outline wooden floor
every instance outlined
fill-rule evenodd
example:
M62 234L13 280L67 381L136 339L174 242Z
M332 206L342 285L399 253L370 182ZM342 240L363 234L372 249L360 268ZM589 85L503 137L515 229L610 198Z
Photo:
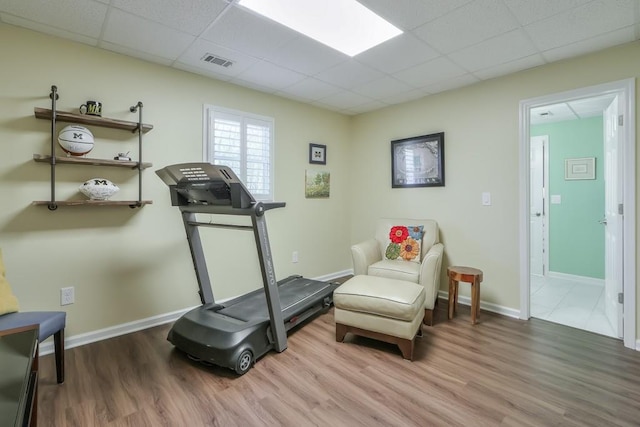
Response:
M332 310L318 317L289 336L289 349L281 353L270 352L245 375L239 378L229 370L193 363L166 341L168 325L66 350L66 383L56 386L53 355L44 356L41 361L38 418L40 426L377 426L640 426L640 352L627 349L618 340L535 319L526 322L482 312L479 325L471 326L468 307L461 306L455 320L446 320L446 302L440 301L433 327L424 327L424 336L416 343L415 362L403 360L396 346L348 335L345 343L335 343L335 327Z

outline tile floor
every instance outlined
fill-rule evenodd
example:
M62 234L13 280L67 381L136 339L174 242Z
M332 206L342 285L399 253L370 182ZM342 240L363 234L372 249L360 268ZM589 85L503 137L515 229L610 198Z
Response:
M604 286L586 283L567 279L532 276L530 285L531 289L530 308L532 317L590 331L607 336L618 338L604 313Z

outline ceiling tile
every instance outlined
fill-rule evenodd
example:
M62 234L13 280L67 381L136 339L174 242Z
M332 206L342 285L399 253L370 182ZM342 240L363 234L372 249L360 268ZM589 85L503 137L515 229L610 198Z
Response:
M404 30L410 30L418 26L435 19L463 5L471 2L473 0L395 0L391 1L387 0L360 0L361 3L397 27Z
M545 19L557 14L590 2L594 0L507 0L503 0L504 2L515 16L521 25L527 25L540 20Z
M121 11L113 8L106 23L103 40L107 42L125 47L133 51L143 52L146 54L174 60L196 39L192 36L184 33Z
M571 57L588 53L640 39L640 0L358 0L406 32L403 34L351 58L242 7L234 0L0 0L0 22L83 43L212 78L314 104L325 101L324 108L348 114L354 114L387 105L414 100L435 93ZM206 63L200 60L207 52L234 62L228 69Z
M128 0L113 0L112 5L125 11L184 32L193 35L199 35L226 7L230 7L228 3L222 0L138 0L134 1Z
M209 70L198 67L191 66L184 63L177 62L172 65L173 68L189 72L198 75L211 78L222 81L228 81L235 77L233 76L220 73L213 70Z
M311 77L308 77L290 86L284 88L278 93L282 93L286 96L294 96L298 99L304 99L310 101L312 101L327 97L342 90L337 87Z
M600 35L629 26L633 25L636 11L637 0L626 0L608 1L599 0L524 27L536 46L543 51L569 44Z
M543 56L550 62L577 56L592 52L612 46L630 42L637 40L637 31L633 26L629 26L620 30L614 31L598 36L563 46L543 52Z
M368 103L367 103L353 107L342 110L343 113L348 114L360 114L368 112L377 110L383 108L387 106L387 104L377 101L373 101Z
M518 29L484 41L472 46L450 54L449 58L467 70L473 72L479 70L513 61L536 53L536 49L523 31Z
M578 119L574 112L568 107L569 106L565 103L551 105L538 107L530 109L530 117L532 125L552 123L562 121Z
M512 14L500 0L477 0L472 3L467 4L440 18L417 28L414 32L419 38L443 53L449 53L472 45L505 32L515 29L518 25Z
M259 60L237 76L238 79L258 84L262 86L271 88L274 90L279 90L292 85L300 81L306 77L304 75L283 68L265 61Z
M269 94L273 94L278 91L272 87L268 86L264 86L254 82L248 81L243 80L238 78L231 79L229 82L244 88L247 88L261 92Z
M369 103L375 101L370 98L351 92L347 91L343 91L328 96L317 101L314 104L318 103L324 105L335 107L342 109L347 109L352 108Z
M177 62L190 67L194 67L200 69L208 74L221 75L231 77L238 75L260 60L238 52L227 49L205 40L196 40L178 59ZM203 57L208 54L212 54L218 57L231 61L232 65L228 67L217 65L203 61Z
M237 7L233 7L225 13L214 26L202 34L202 38L228 48L262 59L270 58L277 54L283 45L298 36L298 33L268 19L255 15Z
M11 15L58 29L62 29L68 32L95 38L99 37L107 10L107 5L91 0L60 0L56 1L38 0L1 0L0 5L0 11ZM3 18L6 23L10 21Z
M394 78L389 76L384 76L384 77L359 85L354 86L352 89L353 92L375 99L384 101L384 98L391 96L397 93L402 93L407 92L413 89L411 86L401 82Z
M533 55L496 66L492 66L478 71L473 72L473 74L483 80L494 78L502 76L538 66L543 65L545 62L540 54L535 54Z
M595 97L576 100L568 102L569 107L577 114L579 118L585 118L598 116L602 116L604 111L611 103L615 98L615 94L606 95Z
M407 84L419 88L438 83L466 73L462 68L455 64L445 57L439 57L439 58L394 74L394 77Z
M107 42L125 47L133 51L168 59L174 60L195 40L193 36L161 25L121 11L114 8L109 15L105 28L103 40Z
M0 19L5 23L25 28L42 33L51 35L65 39L74 41L94 46L98 45L98 39L96 38L70 32L62 29L56 28L37 22L28 20L11 15L0 13Z
M147 61L169 66L172 64L173 60L165 58L150 54L146 52L143 52L124 46L107 42L100 42L98 47L107 50L115 52L132 57L142 59Z
M349 59L348 56L305 36L298 36L283 45L278 51L271 54L266 58L273 63L292 70L308 75L314 75Z
M413 89L413 90L401 93L397 93L393 95L385 97L384 102L390 105L398 104L413 101L422 98L430 94L428 92L421 89Z
M362 53L358 55L355 59L359 62L386 73L394 73L425 62L440 55L435 50L417 38L410 34L402 34Z
M328 83L347 89L351 88L358 84L364 83L373 80L382 76L383 74L352 59L349 59L325 71L318 73L315 77Z
M433 94L470 85L479 81L479 79L469 73L464 75L449 79L425 86L423 89L429 93Z

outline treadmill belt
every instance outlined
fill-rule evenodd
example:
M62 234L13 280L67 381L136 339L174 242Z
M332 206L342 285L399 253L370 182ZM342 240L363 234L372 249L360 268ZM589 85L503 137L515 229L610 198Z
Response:
M318 301L323 299L331 291L326 291L332 286L327 283L304 278L297 278L278 286L279 298L284 320L285 320L312 305ZM265 292L261 289L256 292L240 299L238 302L217 311L227 316L240 320L250 322L248 321L268 320L269 316Z

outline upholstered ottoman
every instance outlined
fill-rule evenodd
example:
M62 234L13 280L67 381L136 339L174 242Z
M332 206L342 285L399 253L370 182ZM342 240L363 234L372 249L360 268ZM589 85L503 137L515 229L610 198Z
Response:
M334 313L336 325L336 341L342 342L347 332L399 345L403 358L412 360L416 334L419 332L424 313L425 289L417 284L405 281L365 275L358 275L341 284L333 293Z

